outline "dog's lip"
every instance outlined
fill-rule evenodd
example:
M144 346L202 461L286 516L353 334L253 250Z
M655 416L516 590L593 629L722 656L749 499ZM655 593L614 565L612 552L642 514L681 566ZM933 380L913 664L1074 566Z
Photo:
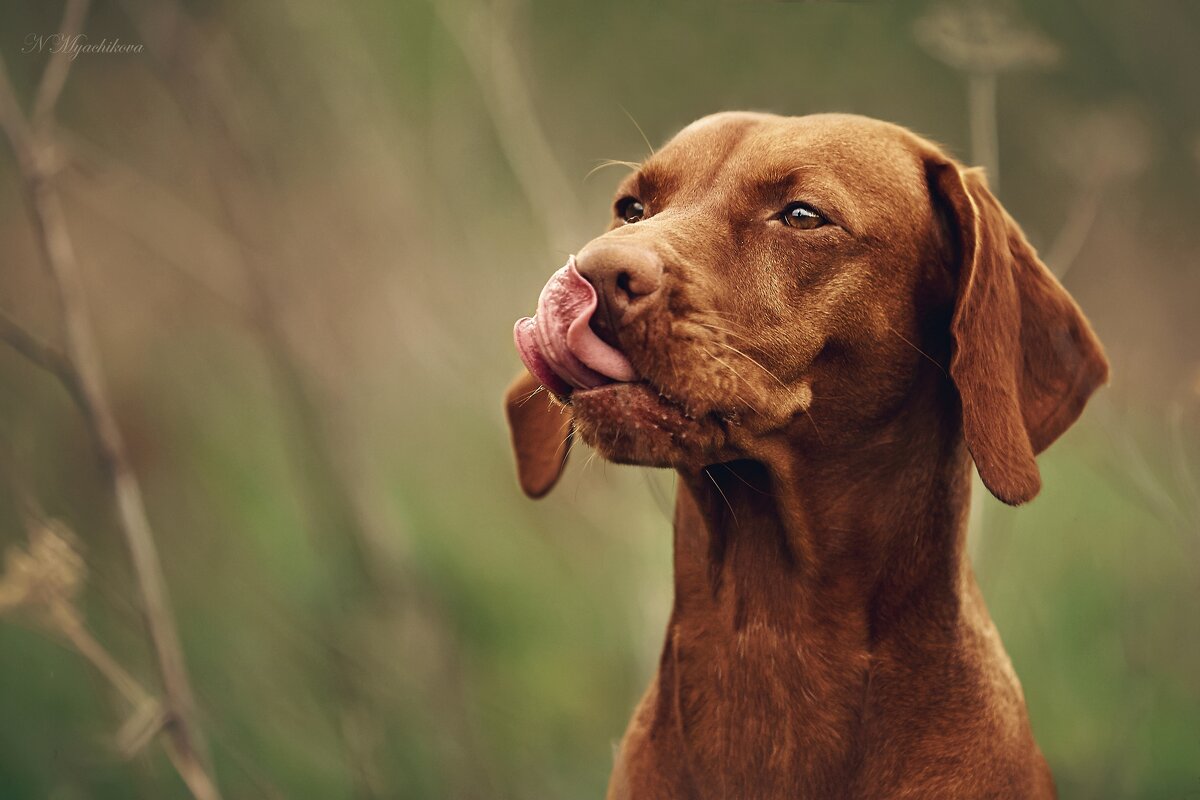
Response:
M578 271L573 254L564 266L553 274L540 293L535 316L519 319L513 329L514 341L521 358L529 371L551 390L561 395L572 389L591 388L613 381L627 382L636 380L638 376L625 354L597 334L591 324L600 299L595 286Z
M638 463L661 466L702 462L725 446L728 435L726 424L731 421L719 412L690 412L684 404L662 393L650 382L641 381L630 383L617 383L573 392L570 400L577 428L588 443L610 458L621 463ZM671 457L661 457L663 447L670 448ZM657 451L659 456L646 456Z
M597 396L605 394L607 389L607 395L618 396L624 392L636 392L640 394L651 395L660 403L677 408L683 416L691 416L686 410L684 403L671 397L647 380L643 379L635 381L624 381L608 383L597 387L572 389L567 399L583 396Z
M603 413L618 415L624 413L634 415L659 427L674 429L698 423L697 417L689 412L683 402L674 399L646 380L633 382L617 382L591 388L573 390L566 399L573 406L586 412L596 408Z

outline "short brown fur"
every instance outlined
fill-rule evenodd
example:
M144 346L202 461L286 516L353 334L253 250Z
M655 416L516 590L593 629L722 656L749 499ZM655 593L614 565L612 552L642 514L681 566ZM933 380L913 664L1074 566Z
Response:
M1108 372L1103 353L1085 318L993 197L979 171L964 169L935 145L897 126L846 114L789 118L727 112L690 125L623 183L618 193L644 203L646 218L631 225L619 221L578 253L579 272L598 285L604 317L601 333L627 355L644 381L585 391L552 402L526 374L509 389L508 404L522 485L531 496L549 491L565 463L564 441L570 429L612 461L676 468L681 478L675 514L675 598L658 671L626 731L610 783L608 798L1051 798L1053 780L1032 735L1019 683L988 614L963 548L973 461L988 489L1008 504L1031 500L1041 485L1034 457L1070 426ZM631 248L652 252L663 271L653 292L622 306L603 277L618 273ZM796 199L811 203L829 222L811 231L787 227L777 213Z

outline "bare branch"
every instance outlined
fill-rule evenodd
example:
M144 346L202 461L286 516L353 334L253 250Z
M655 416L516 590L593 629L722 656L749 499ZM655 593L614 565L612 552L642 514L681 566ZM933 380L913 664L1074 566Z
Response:
M60 145L71 172L82 177L83 181L66 184L64 192L72 200L81 201L109 224L119 228L155 257L244 325L254 326L253 309L243 287L228 287L214 276L213 270L201 268L175 255L164 243L176 241L181 230L197 237L203 236L208 245L205 252L214 251L213 263L227 253L235 253L242 245L221 225L211 220L178 195L124 161L59 125L56 131L56 143ZM146 208L158 215L149 221L139 214L136 221L101 191L107 188L125 189L127 193L144 199Z
M252 137L242 124L233 87L245 86L246 68L238 63L236 52L217 52L182 3L166 0L153 3L125 0L122 4L166 73L167 82L192 128L204 134L198 141L209 149L207 164L225 227L236 244L231 253L244 275L248 292L248 316L268 357L279 398L295 424L294 435L288 438L308 509L309 533L317 544L353 564L366 591L343 599L337 622L361 613L394 613L406 601L421 602L427 613L439 613L436 596L421 591L419 573L409 569L402 554L403 531L383 512L387 502L363 466L356 435L337 435L347 422L326 408L324 392L307 370L297 343L287 331L279 289L267 268L277 256L259 243L278 224L262 211L275 205L260 196L261 188L253 178L257 166ZM360 736L363 726L378 728L373 701L346 667L343 653L333 652L335 690L351 724L343 732L358 792L368 796L388 793L381 787L374 734ZM458 731L461 744L472 736L469 714L457 696L444 716ZM451 636L434 641L441 652L452 653L456 645ZM472 770L485 772L479 783L490 783L480 757L471 758ZM459 680L449 670L440 675L450 684ZM344 638L339 630L326 635L331 641ZM550 202L554 194L542 194L543 201ZM458 659L446 656L448 665Z
M21 110L10 81L5 63L0 57L0 127L12 144L19 160L27 157L31 135L28 124Z
M62 45L75 39L81 32L84 20L91 0L67 0L59 30L60 46L53 50L38 87L35 97L32 116L32 122L35 129L41 130L52 122L53 111L64 87L69 73L72 57L70 49Z
M1093 228L1102 205L1106 184L1098 183L1079 192L1075 198L1063 226L1047 251L1044 260L1059 279L1063 280L1083 249Z
M0 121L17 157L35 236L60 301L65 334L65 359L79 387L78 397L111 482L118 521L133 563L149 637L157 658L164 689L169 753L178 770L197 800L219 800L220 795L210 777L206 745L195 724L193 697L156 547L137 478L128 457L125 444L110 403L81 274L60 199L51 174L39 154L52 125L55 104L68 76L71 59L52 60L38 90L39 125L33 133L20 111L6 71L0 66ZM68 36L81 29L88 4L82 0L69 0L60 36ZM45 356L46 348L29 347L37 342L17 336L25 348Z
M308 485L305 492L314 529L343 530L363 578L374 588L391 592L399 589L405 567L390 555L402 531L384 522L379 497L371 497L370 480L359 472L360 458L349 438L335 435L340 423L323 406L321 392L306 370L299 350L286 329L279 293L265 268L276 255L260 246L258 228L273 228L272 221L247 212L266 207L254 181L245 179L252 174L255 161L251 140L239 125L228 87L238 83L231 75L231 57L216 58L202 31L183 6L177 2L141 3L128 0L123 4L132 21L152 45L150 50L168 72L168 83L194 128L205 132L214 189L224 229L213 233L229 239L232 255L244 278L249 299L238 302L244 321L252 323L271 364L281 399L289 406L300 430L295 442L296 461Z
M37 623L62 639L88 662L135 709L117 734L117 749L127 758L132 757L151 739L174 721L158 699L152 696L89 631L77 603L86 574L86 564L78 548L75 534L57 521L45 518L37 508L36 499L31 496L26 499L23 517L30 536L27 548L10 548L0 579L0 613L21 611L31 615ZM196 800L220 800L215 787L193 752L182 749L169 737L164 749ZM28 492L14 472L10 476L19 496ZM8 454L0 447L0 464L8 468Z
M4 310L0 308L0 340L4 341L20 354L37 366L42 368L57 378L76 403L82 409L87 407L75 370L65 355L57 348L41 339L27 330Z
M992 192L999 192L999 148L997 114L997 98L996 73L968 73L968 92L969 126L971 141L971 156L973 163L984 168Z
M438 18L462 53L478 85L504 152L531 207L535 211L550 237L575 234L581 228L582 216L575 194L564 174L536 114L534 102L522 77L516 55L510 42L498 34L487 41L469 26L470 15L451 0L431 0Z

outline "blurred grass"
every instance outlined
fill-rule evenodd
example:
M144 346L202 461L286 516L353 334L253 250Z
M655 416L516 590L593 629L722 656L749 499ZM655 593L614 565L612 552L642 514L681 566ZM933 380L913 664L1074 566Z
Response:
M235 77L222 101L244 136L250 167L235 170L256 257L282 302L282 326L352 476L367 476L384 534L372 562L398 571L403 591L375 594L341 556L339 534L314 523L298 440L305 423L281 394L274 353L223 297L242 298L246 287L214 188L210 133L191 124L164 71L149 57L79 56L61 106L65 131L104 153L60 175L104 350L105 367L157 534L220 783L227 797L588 797L602 794L616 741L654 668L670 601L670 477L591 461L581 447L555 495L534 505L517 493L499 410L500 391L518 365L507 332L563 257L601 229L618 168L583 178L600 158L641 159L646 148L626 108L656 145L695 116L723 108L859 111L909 125L968 155L964 81L914 44L910 26L926 3L720 4L451 3L481 47L509 46L574 198L529 198L460 49L426 3L375 2L337 10L315 3L187 3L221 64ZM1081 191L1079 168L1062 164L1087 113L1119 107L1147 130L1139 170L1111 186L1066 281L1111 351L1115 381L1080 424L1042 458L1045 491L1034 504L1013 512L984 497L984 537L973 545L985 595L1025 689L1036 733L1066 797L1180 798L1200 793L1200 513L1174 452L1198 469L1195 375L1200 277L1196 141L1200 141L1196 10L1171 1L1040 4L1016 4L1066 55L1056 71L1002 77L999 100L1004 202L1045 250ZM156 747L123 763L112 743L127 710L77 656L36 629L0 620L0 798L184 798L186 792ZM84 541L90 578L82 605L95 636L151 688L154 680L125 555L85 431L58 386L0 346L0 429L47 512L66 520ZM51 339L58 333L55 303L36 258L10 158L0 159L0 305ZM54 30L56 5L17 3L0 10L0 50L26 99L45 59L19 52L25 34ZM1145 456L1152 484L1190 515L1183 524L1139 490L1127 441ZM88 33L140 40L121 7L97 4ZM542 202L577 203L591 221L569 230L547 227ZM15 501L0 488L0 546L24 540ZM1169 405L1182 402L1193 423L1174 434L1164 422Z

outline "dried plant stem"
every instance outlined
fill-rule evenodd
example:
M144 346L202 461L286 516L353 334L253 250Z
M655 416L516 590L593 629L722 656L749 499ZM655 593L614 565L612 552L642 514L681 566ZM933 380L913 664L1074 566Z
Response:
M172 0L150 5L126 0L123 7L150 44L150 51L164 68L167 84L195 129L204 132L212 183L221 218L219 224L229 237L248 291L248 299L236 301L241 317L250 325L269 358L273 379L299 430L295 460L306 483L304 494L313 528L347 552L343 553L370 589L394 583L398 576L386 575L387 561L373 544L383 537L370 522L376 515L361 502L356 488L360 482L346 473L345 465L354 461L332 430L320 403L320 394L304 368L301 356L285 328L278 291L264 267L273 256L255 243L261 238L255 229L271 225L254 212L271 204L253 197L255 162L236 115L229 111L228 84L219 60L185 7Z
M967 77L968 95L968 115L972 162L984 168L991 191L998 193L1000 184L999 163L999 142L997 112L997 77L995 72L988 70L970 72ZM976 564L980 563L979 552L985 541L995 535L988 520L987 507L980 499L986 496L986 490L976 469L972 469L972 501L968 509L968 545L971 557Z
M49 127L53 121L53 113L65 84L71 67L72 57L70 50L65 47L59 47L51 51L51 56L38 86L33 108L32 121L35 128L41 130ZM67 0L59 32L63 40L72 40L80 34L90 5L90 0Z
M486 39L470 26L471 15L454 0L432 0L433 7L442 25L460 50L479 88L502 149L531 207L545 227L550 239L574 235L582 229L583 214L536 114L534 103L520 69L516 53L510 42L499 34ZM487 30L495 32L496 25L488 25ZM472 4L477 12L486 7Z
M1060 281L1064 279L1086 244L1103 204L1107 182L1098 182L1081 190L1076 194L1064 224L1048 249L1044 259Z
M159 665L165 698L166 729L173 762L198 800L216 800L220 795L209 775L207 747L195 724L194 701L168 597L167 588L138 481L130 463L123 438L110 403L77 258L49 164L53 107L66 80L70 60L51 60L37 92L37 128L31 128L20 111L6 71L0 62L0 120L17 158L35 236L60 301L64 331L65 351L62 358L44 358L51 350L32 346L37 338L16 332L20 328L6 317L7 341L22 341L21 353L42 355L39 365L52 365L56 375L71 375L64 383L77 386L77 397L111 483L119 524L132 560L149 637ZM80 28L88 4L83 0L69 0L61 30L66 36Z
M248 290L245 315L267 355L273 380L298 434L288 438L303 486L311 537L329 561L360 576L351 595L337 598L322 619L335 691L343 708L343 736L358 795L366 797L388 796L372 735L358 735L367 728L381 729L373 702L360 685L344 647L346 619L371 612L382 594L398 592L401 576L378 546L388 535L379 530L378 515L367 503L348 466L355 461L345 450L350 446L336 437L320 401L320 395L304 369L301 356L286 330L277 290L263 263L272 256L255 245L260 236L248 221L256 216L251 210L270 207L266 202L253 203L255 162L235 113L230 108L229 88L220 62L184 6L176 2L145 4L129 1L123 4L132 21L142 30L153 54L165 69L168 86L197 130L202 131L223 228L229 232Z
M28 331L5 311L0 309L0 340L4 341L25 358L52 374L61 383L82 410L86 407L77 373L65 355L57 348Z
M79 619L60 621L56 629L64 635L75 649L133 706L137 708L154 701L148 692L130 674L92 635Z
M997 77L995 72L987 71L969 73L968 80L968 104L971 144L971 156L974 163L985 168L991 190L996 193L999 188L1000 175L997 112Z

